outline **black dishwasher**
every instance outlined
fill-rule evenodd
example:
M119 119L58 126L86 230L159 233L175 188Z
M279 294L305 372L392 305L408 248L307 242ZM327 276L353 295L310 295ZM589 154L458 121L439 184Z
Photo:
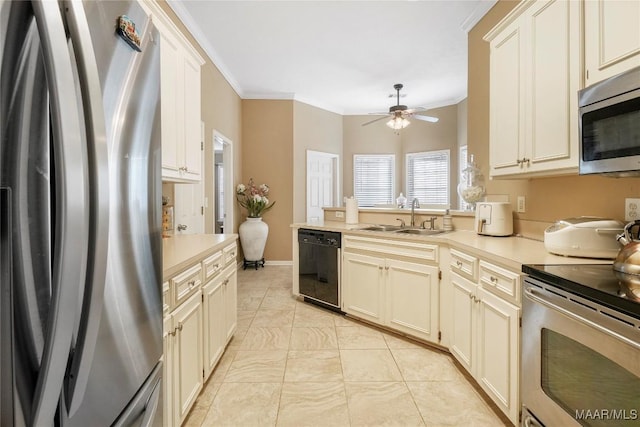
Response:
M317 303L332 309L340 309L340 259L341 233L307 229L299 229L298 233L299 253L299 291L306 301Z

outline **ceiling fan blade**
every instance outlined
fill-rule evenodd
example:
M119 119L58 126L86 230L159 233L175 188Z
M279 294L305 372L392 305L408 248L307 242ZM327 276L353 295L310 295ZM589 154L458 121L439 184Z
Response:
M405 111L408 113L413 114L413 113L426 111L429 109L422 107L415 107L417 108L412 108Z
M439 118L434 117L430 116L416 115L411 116L416 119L428 122L434 123L439 121Z
M387 119L389 118L389 114L386 114L385 116L377 118L368 122L363 123L362 126L365 126L381 120Z

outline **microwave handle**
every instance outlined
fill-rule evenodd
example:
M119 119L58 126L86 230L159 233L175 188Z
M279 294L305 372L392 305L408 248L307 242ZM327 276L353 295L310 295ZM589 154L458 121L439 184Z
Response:
M605 334L617 340L622 341L626 344L640 351L640 343L635 342L590 320L556 304L537 291L527 286L524 291L526 297L533 301L548 307L549 308L557 311L574 320L592 327Z

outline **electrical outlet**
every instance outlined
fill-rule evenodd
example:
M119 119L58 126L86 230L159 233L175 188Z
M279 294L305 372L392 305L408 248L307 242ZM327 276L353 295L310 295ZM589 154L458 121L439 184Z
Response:
M625 198L625 221L634 221L640 218L640 198Z
M338 218L343 218L344 216L344 212L340 211L336 211L335 213L335 217Z
M519 213L525 213L526 211L525 196L518 196L517 199L517 207L516 211Z

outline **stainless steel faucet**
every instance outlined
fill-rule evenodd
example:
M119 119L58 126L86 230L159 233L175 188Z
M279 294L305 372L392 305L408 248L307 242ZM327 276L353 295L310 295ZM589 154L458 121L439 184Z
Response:
M415 207L420 208L419 202L418 198L414 198L411 205L411 224L410 222L411 227L415 227Z

